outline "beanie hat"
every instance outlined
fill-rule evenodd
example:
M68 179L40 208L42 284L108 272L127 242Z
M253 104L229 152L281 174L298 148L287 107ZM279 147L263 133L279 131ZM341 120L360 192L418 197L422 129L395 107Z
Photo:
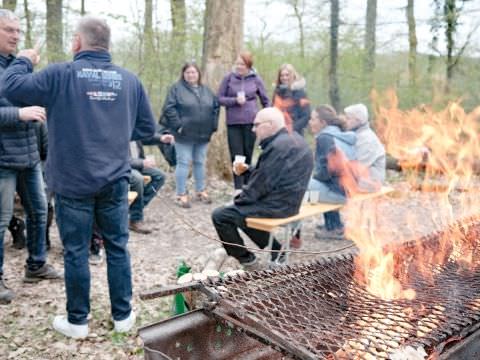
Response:
M367 107L363 104L355 104L345 108L344 111L345 115L352 117L358 120L359 124L359 125L363 125L367 123L368 123L368 111Z

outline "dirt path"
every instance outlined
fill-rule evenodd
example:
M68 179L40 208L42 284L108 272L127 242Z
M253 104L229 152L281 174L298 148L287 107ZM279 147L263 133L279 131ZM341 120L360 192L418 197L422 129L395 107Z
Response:
M65 301L64 286L62 282L44 282L33 286L21 283L26 252L13 249L8 234L5 239L5 259L4 270L6 283L15 291L17 297L13 303L7 306L0 306L0 359L144 359L140 340L136 335L122 336L112 333L105 263L90 267L92 275L90 335L85 341L69 340L53 331L50 326L54 315L65 313ZM146 212L146 223L158 229L150 235L131 234L129 247L132 257L134 296L133 304L138 314L137 327L143 326L168 316L171 306L171 298L153 300L146 302L141 301L138 296L141 292L156 286L174 282L176 268L182 258L198 272L210 252L221 245L189 229L185 222L192 224L198 231L212 237L216 237L210 218L211 210L231 200L231 186L222 182L210 182L213 205L194 203L192 209L181 209L172 204L173 190L171 175L160 196L154 199ZM450 197L452 207L440 212L438 204L442 201L437 194L412 192L404 182L397 182L393 185L399 190L393 195L360 207L350 207L342 213L348 222L349 217L369 213L375 214L378 224L378 232L385 241L401 241L427 233L442 226L442 217L447 215L453 218L465 216L455 196ZM313 237L316 220L310 219L304 223L303 234L305 241L303 250L324 251L348 245L346 241L331 242L318 240ZM52 228L53 246L48 260L59 269L63 267L62 251L56 228ZM292 254L291 261L296 262L313 260L319 256ZM236 261L230 259L222 270L239 267ZM478 194L471 192L472 204L478 204Z

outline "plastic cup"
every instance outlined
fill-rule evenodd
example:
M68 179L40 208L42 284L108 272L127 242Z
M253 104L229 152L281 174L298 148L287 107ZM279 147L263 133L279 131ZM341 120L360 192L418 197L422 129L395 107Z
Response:
M238 164L239 163L245 163L246 159L246 156L240 155L236 155L235 154L234 163Z
M245 91L238 91L237 94L237 98L242 99L244 102L245 100Z

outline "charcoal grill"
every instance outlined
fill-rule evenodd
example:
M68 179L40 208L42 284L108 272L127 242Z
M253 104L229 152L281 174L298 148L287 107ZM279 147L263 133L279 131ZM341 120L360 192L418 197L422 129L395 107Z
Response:
M190 358L233 359L226 352L212 356L206 349L205 344L210 342L207 328L225 327L235 334L232 344L242 344L249 355L240 359L388 359L397 351L408 346L421 347L431 356L437 356L441 359L480 359L480 330L480 257L478 245L480 237L480 220L475 218L470 218L441 231L397 247L390 246L390 250L397 250L395 260L404 264L396 275L405 288L415 289L416 297L412 300L382 300L368 292L364 283L354 276L357 254L334 257L311 263L280 267L275 269L246 273L232 277L211 279L182 288L145 294L144 299L160 294L166 295L175 291L198 290L206 294L207 298L201 311L204 326L201 331L195 331L196 322L190 324L192 314L168 320L183 324L180 332L164 332L172 345L180 334L190 333L204 340L203 345L193 346ZM149 352L148 347L161 337L166 323L162 323L139 331L146 344L146 358L155 353L165 355L160 359L189 358L175 356L175 352L159 349ZM414 260L419 254L430 255L430 262L419 264ZM467 257L474 259L469 264L463 260ZM219 342L228 343L228 338L222 338Z

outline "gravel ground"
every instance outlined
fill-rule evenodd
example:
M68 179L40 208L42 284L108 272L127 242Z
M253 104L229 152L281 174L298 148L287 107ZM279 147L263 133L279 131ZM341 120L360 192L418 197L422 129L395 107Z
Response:
M105 262L90 267L92 275L90 335L85 341L70 340L53 331L51 325L54 315L65 313L65 298L63 282L44 282L32 285L21 282L26 251L11 248L11 239L8 234L5 239L5 259L4 270L6 283L15 291L17 297L12 304L0 307L0 359L143 359L142 342L133 331L131 335L120 335L113 332L110 314ZM219 181L211 181L209 186L213 204L209 205L194 203L192 209L180 209L173 204L174 186L170 175L169 180L157 198L153 200L146 212L146 224L157 229L150 235L131 234L129 246L132 258L134 293L133 305L137 313L137 328L169 316L172 302L171 298L143 301L139 299L139 294L156 286L174 283L176 268L182 258L196 271L200 271L209 254L221 245L211 239L216 236L210 218L211 211L218 206L231 201L232 190L229 184ZM415 192L397 173L389 173L389 180L396 190L393 194L366 203L348 206L341 214L350 227L360 218L375 222L379 241L387 242L408 240L441 228L447 223L478 211L479 191L455 192L448 199L440 194L431 192L425 193ZM305 241L302 250L314 252L330 251L334 255L336 249L352 245L349 241L316 240L313 235L316 223L321 219L309 219L304 222L302 233ZM49 262L59 269L63 267L62 251L56 227L52 226L53 244L49 256ZM294 263L313 260L326 255L316 254L292 254L289 260ZM222 271L239 268L238 262L229 258L222 267ZM461 205L462 196L469 202L470 206ZM343 252L353 251L352 246Z

